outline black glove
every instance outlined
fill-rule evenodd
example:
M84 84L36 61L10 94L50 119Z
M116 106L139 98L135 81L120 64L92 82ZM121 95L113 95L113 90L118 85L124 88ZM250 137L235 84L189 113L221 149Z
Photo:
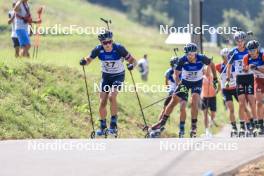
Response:
M86 60L82 58L80 61L80 65L83 66L87 64L87 60Z
M257 66L253 64L251 64L250 67L251 70L257 70Z
M133 64L127 64L127 68L129 71L133 70L134 66Z
M216 78L214 78L213 83L214 88L217 90L218 86L218 79Z
M176 91L177 92L181 93L188 94L188 89L184 84L180 83L177 88Z

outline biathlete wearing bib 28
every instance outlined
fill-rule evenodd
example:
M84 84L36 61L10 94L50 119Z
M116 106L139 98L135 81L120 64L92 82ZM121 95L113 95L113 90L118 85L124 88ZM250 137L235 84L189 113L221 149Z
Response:
M101 62L102 72L102 78L100 87L101 91L105 92L109 92L112 88L115 88L120 89L124 81L125 77L125 68L123 64L123 61L129 59L130 55L126 49L121 45L117 43L113 43L113 50L110 52L106 52L103 47L102 45L98 45L95 49L93 49L91 53L90 58L94 59L97 57L99 58Z
M182 99L187 101L188 99L188 93L190 88L191 90L191 94L196 93L200 95L201 93L202 84L203 74L203 69L204 65L208 65L211 63L211 59L210 59L204 55L198 54L196 56L196 61L193 63L189 62L187 56L182 56L184 57L180 58L179 62L176 68L176 70L181 71L181 78L182 80L178 87L175 91L175 94Z
M238 96L242 94L254 95L254 76L252 71L244 72L243 69L243 58L247 53L248 55L248 50L246 49L242 52L241 52L236 48L232 50L229 55L230 63L231 64L233 64L235 68L236 78L236 82L237 92ZM232 56L234 57L231 57Z

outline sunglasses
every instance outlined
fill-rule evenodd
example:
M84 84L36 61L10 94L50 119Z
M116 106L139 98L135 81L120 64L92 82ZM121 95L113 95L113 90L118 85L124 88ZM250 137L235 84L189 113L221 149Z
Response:
M194 55L198 52L187 52L189 53L185 53L188 55Z
M102 44L105 45L112 44L112 40L107 40L109 41L102 41Z
M256 51L256 49L252 49L248 50L250 53L255 53Z

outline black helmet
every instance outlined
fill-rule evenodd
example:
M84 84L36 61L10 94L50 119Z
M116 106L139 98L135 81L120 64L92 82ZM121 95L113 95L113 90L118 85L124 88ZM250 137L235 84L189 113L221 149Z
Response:
M184 50L185 53L194 52L198 51L197 50L197 45L194 43L189 43L185 45Z
M98 35L98 39L101 41L103 41L107 39L112 39L113 35L114 34L110 31L106 30L105 31Z
M243 31L237 31L234 35L234 39L235 41L242 40L246 40L247 36L247 34Z
M248 50L257 49L259 48L259 42L255 40L252 40L248 42L246 46L246 47Z

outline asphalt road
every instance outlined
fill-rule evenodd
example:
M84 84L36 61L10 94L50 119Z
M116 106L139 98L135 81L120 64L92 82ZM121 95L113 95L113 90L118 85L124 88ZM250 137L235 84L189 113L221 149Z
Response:
M28 140L6 141L0 142L0 176L56 176L60 175L67 176L124 176L144 175L159 176L171 175L175 176L200 175L204 175L208 176L224 174L250 161L264 156L264 139L260 138L233 139L229 138L220 138L204 139L200 138L194 139L174 139L116 139L76 140Z

